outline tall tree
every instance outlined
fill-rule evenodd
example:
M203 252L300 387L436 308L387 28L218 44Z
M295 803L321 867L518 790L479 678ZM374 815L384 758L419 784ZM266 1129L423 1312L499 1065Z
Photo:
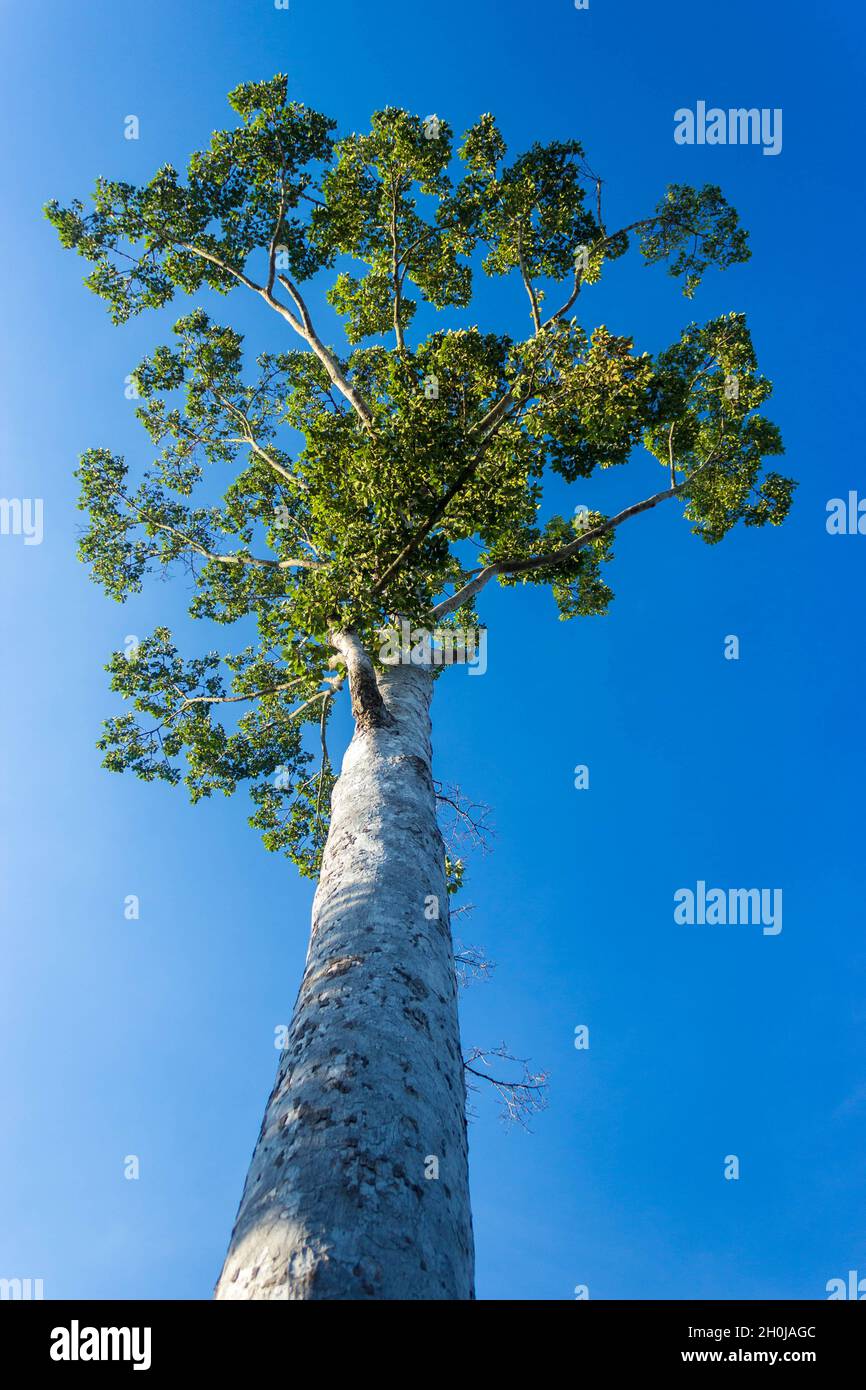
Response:
M135 710L107 720L100 744L108 768L188 786L192 801L248 783L264 842L318 880L306 968L217 1290L217 1298L368 1299L472 1298L473 1248L468 1192L465 1094L448 905L450 883L432 783L429 704L457 630L476 631L478 597L491 581L548 585L563 618L603 613L613 595L602 576L619 526L666 501L680 506L696 534L713 545L735 526L782 522L794 484L762 464L782 451L778 429L759 412L772 387L759 373L745 317L735 312L689 327L660 354L636 353L631 339L579 322L580 292L634 247L648 264L664 263L691 298L705 270L747 260L747 236L718 187L670 186L656 207L622 229L606 225L601 183L575 140L538 145L511 161L493 116L482 115L454 154L449 124L389 107L374 115L369 133L335 140L333 121L287 98L285 77L238 86L228 98L241 120L191 157L185 181L167 164L143 187L100 178L89 204L47 205L61 240L93 265L85 283L105 301L115 324L198 291L245 291L286 325L286 349L244 363L242 336L195 306L134 374L156 459L139 474L103 447L80 459L81 505L90 517L80 553L108 594L122 603L150 573L181 564L195 577L191 616L241 628L245 645L184 658L165 625L109 665L112 686ZM540 517L546 475L571 482L628 462L641 446L663 467L663 485L619 512ZM518 339L464 324L412 337L417 304L465 311L479 265L484 276L514 276L528 307L527 335ZM343 350L322 341L303 286L332 270L326 298L345 326ZM336 697L347 684L355 730L336 780L325 734Z

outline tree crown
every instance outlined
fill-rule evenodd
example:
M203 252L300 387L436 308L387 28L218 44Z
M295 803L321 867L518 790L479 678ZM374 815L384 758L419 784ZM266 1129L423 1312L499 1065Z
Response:
M759 372L745 317L734 312L684 329L678 341L654 356L600 325L588 332L577 316L580 293L634 247L648 265L664 263L691 299L705 270L747 260L747 235L718 187L670 186L654 211L612 231L603 218L603 187L576 140L537 145L511 162L494 117L482 115L455 151L448 122L387 107L373 116L369 133L334 139L335 122L288 98L286 78L237 86L228 99L241 121L191 157L185 181L167 164L143 187L99 178L90 202L45 208L61 240L92 263L86 282L119 324L182 293L246 291L283 319L290 333L286 350L245 361L242 335L194 307L134 373L141 419L158 454L140 475L105 448L91 449L80 460L81 506L89 518L79 551L109 595L121 602L141 589L146 574L182 563L194 578L190 615L223 624L254 620L257 639L237 651L184 660L166 627L108 663L113 686L137 711L107 720L100 743L108 768L187 785L194 800L248 781L267 846L287 851L305 874L317 871L332 781L324 734L335 690L333 634L351 632L374 655L377 633L400 614L420 624L474 624L476 597L487 582L549 584L562 617L603 613L613 595L601 574L621 522L670 498L681 498L694 532L715 544L735 525L780 524L789 510L794 484L763 464L783 451L778 429L759 412L772 387ZM548 472L570 482L627 462L642 445L665 469L665 487L614 516L539 517ZM466 310L477 274L514 277L527 298L528 332L521 340L463 325L409 341L418 304ZM341 352L321 340L302 287L325 270L332 273L326 298L344 324L346 346ZM323 753L317 773L306 733L318 726ZM467 566L460 544L472 539L481 553Z

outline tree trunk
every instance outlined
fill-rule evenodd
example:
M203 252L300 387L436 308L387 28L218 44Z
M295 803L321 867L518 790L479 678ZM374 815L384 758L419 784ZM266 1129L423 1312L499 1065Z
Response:
M287 1047L282 1055L215 1297L222 1299L371 1300L473 1298L473 1244L469 1204L465 1095L442 841L435 817L429 714L432 678L427 669L402 664L377 675L352 635L339 634L334 640L348 666L356 726L333 796L331 825L313 906L311 940Z

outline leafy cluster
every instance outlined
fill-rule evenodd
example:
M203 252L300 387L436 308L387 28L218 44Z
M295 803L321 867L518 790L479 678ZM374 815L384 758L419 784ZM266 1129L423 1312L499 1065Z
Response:
M147 576L181 566L191 579L190 615L256 634L240 651L183 660L165 627L109 664L113 688L136 710L108 721L100 744L108 767L187 786L194 800L248 782L264 841L314 874L324 840L333 774L327 754L327 722L342 676L333 673L331 633L353 629L375 654L375 632L400 614L417 623L474 618L476 595L487 580L549 584L562 617L603 613L613 595L602 577L618 518L541 516L545 476L554 472L568 484L629 461L642 446L662 464L670 485L656 498L679 496L696 533L713 544L735 525L779 524L790 506L793 484L762 464L782 449L778 430L760 413L771 387L759 373L746 322L737 313L685 328L678 341L654 357L602 325L587 329L578 316L581 291L634 247L648 264L665 263L690 298L705 271L747 260L746 234L718 188L672 186L648 216L611 231L603 217L602 185L576 140L535 146L512 161L493 116L482 115L456 150L448 122L388 108L374 115L369 133L335 139L333 121L288 98L285 77L236 87L229 100L240 121L191 157L185 177L166 165L143 187L100 178L90 201L46 207L63 245L76 250L91 266L86 282L117 322L200 291L249 293L283 321L286 349L249 359L241 335L193 304L133 374L153 457L140 469L101 446L81 457L82 556L105 591L120 603L140 590ZM514 278L528 307L528 333L517 339L461 321L477 272ZM312 280L344 323L343 347L323 343L308 304ZM455 322L409 342L421 304L450 313Z

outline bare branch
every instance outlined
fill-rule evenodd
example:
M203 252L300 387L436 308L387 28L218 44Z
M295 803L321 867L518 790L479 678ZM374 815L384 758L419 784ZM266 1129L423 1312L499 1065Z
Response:
M467 1074L492 1086L499 1096L501 1103L501 1117L504 1123L517 1123L524 1129L529 1130L528 1118L546 1109L548 1073L531 1071L527 1060L517 1058L508 1052L507 1046L503 1043L492 1049L473 1048L464 1061L464 1069ZM479 1061L485 1068L489 1066L488 1057L494 1057L504 1062L514 1064L523 1068L522 1074L516 1079L495 1076L471 1064ZM475 1091L480 1088L467 1080L467 1089Z
M462 915L467 915L474 911L476 905L472 903L466 903L455 906L450 906L449 911L449 916L452 921L456 918Z
M474 980L487 980L496 968L495 962L490 961L482 949L460 943L455 943L457 948L454 955L455 970L459 986L466 987ZM453 909L450 916L457 915Z
M443 824L443 836L448 853L467 843L484 853L488 852L494 831L488 820L492 809L484 803L469 802L463 795L459 786L433 781L437 805L450 807L451 815Z

